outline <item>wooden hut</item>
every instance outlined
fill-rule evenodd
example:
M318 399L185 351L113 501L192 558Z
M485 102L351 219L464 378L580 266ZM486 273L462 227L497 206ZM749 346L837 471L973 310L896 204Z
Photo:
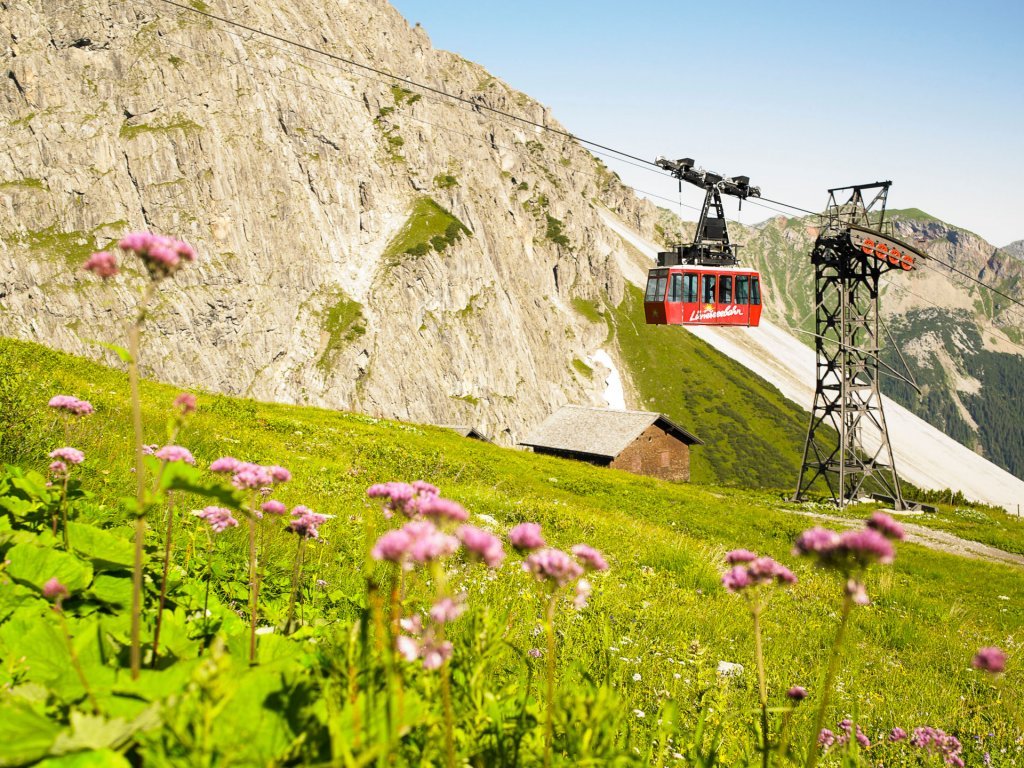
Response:
M520 443L536 452L578 460L672 481L688 481L690 476L690 446L704 443L662 414L652 412L630 411L567 405L553 414Z

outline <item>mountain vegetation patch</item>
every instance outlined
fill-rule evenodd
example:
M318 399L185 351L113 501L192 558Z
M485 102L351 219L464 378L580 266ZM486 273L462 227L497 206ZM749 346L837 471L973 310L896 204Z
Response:
M394 267L403 255L418 257L433 251L441 254L449 247L460 241L463 236L472 236L472 231L450 212L428 196L420 196L414 201L409 218L385 249L383 256L385 263Z

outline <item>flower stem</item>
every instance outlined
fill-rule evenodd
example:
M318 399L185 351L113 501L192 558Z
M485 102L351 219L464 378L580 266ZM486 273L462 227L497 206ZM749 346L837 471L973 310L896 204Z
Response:
M555 642L554 621L558 598L557 592L550 597L547 605L545 626L547 638L546 693L545 751L544 756L544 768L550 768L552 758L553 740L554 687L555 679Z
M163 568L159 605L154 632L151 665L155 669L158 654L159 640L162 624L162 616L166 601L170 558L172 546L173 524L173 498L172 493L168 491L167 525L166 526Z
M806 768L815 768L819 754L818 740L824 721L826 710L828 706L832 687L838 667L841 647L848 620L853 604L853 596L847 593L844 597L841 612L840 622L830 651L830 655L822 690L822 698L816 714L814 727L809 742L807 758L805 764Z
M63 544L65 551L70 551L68 527L67 504L67 491L69 479L69 473L65 471L62 486L62 494L60 504L60 512L62 528Z
M133 584L130 632L130 664L132 680L137 679L141 668L141 621L144 543L146 528L145 516L146 512L145 467L143 457L143 430L138 360L139 362L141 329L146 313L146 306L154 289L151 282L142 295L135 320L128 328L129 359L128 366L135 455L136 495L136 519L133 566Z
M54 610L58 617L73 666L81 683L92 708L93 714L100 714L100 709L98 703L93 694L89 685L76 650L74 646L66 620L62 608L61 602L59 600L54 606Z
M258 570L256 540L256 519L252 512L248 518L249 573L249 599L250 631L249 662L251 666L257 663L257 639L256 632L258 604Z
M289 635L292 631L294 620L294 612L298 587L301 571L305 545L305 538L299 535L292 576L292 580L287 617L285 628L285 633Z
M754 628L755 655L758 678L758 689L761 714L762 748L762 768L768 768L769 762L769 750L770 746L767 699L767 691L760 619L762 605L755 600L751 605Z
M450 670L447 660L441 667L441 687L445 726L446 764L447 768L455 768L454 718L451 689Z

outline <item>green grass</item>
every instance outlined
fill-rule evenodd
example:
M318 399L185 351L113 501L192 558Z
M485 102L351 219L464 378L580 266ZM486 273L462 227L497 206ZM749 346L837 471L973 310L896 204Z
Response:
M13 180L0 182L0 189L11 188L18 188L44 190L49 189L40 178L24 178Z
M472 232L458 219L429 196L421 196L414 201L409 217L406 222L384 250L383 258L386 264L393 266L399 263L401 256L406 255L415 257L424 255L432 250L440 254L456 243L464 236L472 236Z
M180 118L167 123L158 123L133 125L123 124L119 131L119 138L129 140L147 133L164 133L179 130L186 133L203 130L201 126L189 119Z
M596 301L585 299L581 297L574 297L571 302L573 309L590 322L599 324L605 322L605 318L600 312Z
M593 369L582 360L578 358L574 358L572 362L573 367L579 374L588 379L593 376Z
M366 330L364 317L362 311L362 305L358 302L341 295L336 302L327 309L323 327L329 335L327 343L318 361L318 365L323 369L329 368L336 352L365 334Z
M90 254L109 244L109 239L104 238L101 244L100 231L116 231L127 226L126 222L120 221L100 224L89 231L64 231L57 224L38 230L30 230L24 233L10 233L2 236L15 248L23 248L35 255L61 260L72 266L77 267L87 259Z
M541 522L551 544L566 547L583 540L605 550L613 570L596 579L591 608L560 623L560 676L567 691L587 677L612 685L622 700L613 714L642 747L649 740L662 703L676 701L682 722L695 723L699 699L713 704L707 725L726 727L725 766L741 763L756 701L751 630L743 601L719 587L723 552L741 545L791 564L801 583L774 598L764 617L771 701L778 704L787 686L802 683L813 691L834 625L841 590L835 579L790 556L792 541L810 522L766 492L670 483L470 441L442 429L374 419L367 416L199 394L199 410L179 442L194 452L201 467L220 455L290 467L295 478L277 494L286 504L304 503L336 517L322 528L323 538L308 556L316 574L341 596L360 592L366 486L389 479L427 479L476 514L491 515L500 530L527 519ZM874 739L894 726L933 725L954 733L966 744L968 764L980 764L981 751L1015 750L1011 713L1024 707L1019 638L1024 631L1024 582L1019 569L980 563L901 544L895 566L875 570L866 582L874 604L856 610L829 723L856 714ZM87 454L79 473L99 504L118 505L132 490L125 374L29 343L0 340L0 460L45 470L47 450L65 441L59 424L44 405L52 394L67 393L90 399L98 412L75 426L71 442ZM519 653L532 646L538 598L520 586L512 562L493 579L456 575L474 604L511 612L505 642ZM697 345L671 344L675 391L695 382L678 374L679 366L698 365L698 373L718 390L733 386L730 372ZM968 667L977 646L999 644L1010 651L1010 670L998 690ZM144 381L143 402L148 441L159 441L175 388ZM748 672L734 683L717 682L714 670L719 660L743 663ZM270 530L271 564L286 556L294 541ZM615 314L622 354L631 354L624 326L633 321L626 306ZM333 620L350 621L356 608L340 597ZM459 649L473 641L466 626L457 624L453 639ZM512 661L495 670L495 687L518 668ZM225 534L224 545L245 549L241 530ZM884 742L871 756L890 764ZM758 408L774 407L763 386ZM797 711L797 725L806 728L809 711ZM629 715L635 708L648 714L644 720Z
M638 389L644 409L662 412L705 442L691 450L691 477L696 481L791 489L795 487L807 426L807 414L766 381L721 354L679 326L646 325L641 290L631 287L619 307L610 316L620 353Z

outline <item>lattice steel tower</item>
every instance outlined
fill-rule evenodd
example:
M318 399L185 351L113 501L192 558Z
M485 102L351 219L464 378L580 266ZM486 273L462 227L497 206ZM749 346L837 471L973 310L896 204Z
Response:
M893 458L879 387L880 366L903 378L880 360L879 282L882 275L893 270L911 270L924 253L891 237L884 219L887 194L891 181L831 189L827 209L811 257L815 272L816 337L816 388L802 462L794 498L800 501L818 478L824 479L834 500L840 506L872 490L890 497L896 510L905 506ZM836 194L850 191L848 201L839 204ZM866 430L876 445L869 450L864 440ZM865 204L864 191L877 190L869 203Z

